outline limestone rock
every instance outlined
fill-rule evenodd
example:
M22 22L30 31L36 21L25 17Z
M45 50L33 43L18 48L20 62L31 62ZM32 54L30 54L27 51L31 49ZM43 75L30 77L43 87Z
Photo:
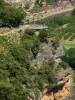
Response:
M75 100L75 99L72 98L75 98L75 97L74 93L75 93L75 89L74 90L72 82L73 76L73 72L71 68L68 68L64 70L62 67L59 71L59 74L57 71L56 77L57 85L56 85L50 90L49 88L46 94L42 96L44 97L40 100ZM73 91L74 91L74 92L73 92Z
M65 54L62 43L60 41L59 45L56 50L56 57L61 57L65 55Z
M59 71L58 70L56 77L56 81L59 83L57 84L64 83L69 79L73 77L73 72L71 68L70 67L64 70L62 67Z
M33 65L31 66L35 66L35 63L36 65L39 69L42 65L44 61L47 62L51 59L53 58L52 49L52 48L51 44L42 43L40 46L40 47L42 50L42 51L38 53L36 59L35 58L32 62Z
M48 41L48 43L42 43L40 46L41 50L42 51L38 53L35 60L34 58L31 63L31 66L36 66L34 67L40 68L42 66L43 62L49 62L53 60L56 67L59 63L60 61L61 63L61 59L64 55L65 54L64 51L62 43L61 42L55 51L54 47L52 46L51 39L52 41L51 37ZM55 52L55 54L52 53Z
M33 91L30 91L29 95L32 100L35 100L35 95Z

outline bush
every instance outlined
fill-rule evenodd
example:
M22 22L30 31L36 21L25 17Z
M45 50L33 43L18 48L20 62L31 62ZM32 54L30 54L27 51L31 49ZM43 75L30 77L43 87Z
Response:
M39 38L41 42L47 42L48 32L47 30L43 29L41 30L40 30L39 34Z
M75 69L75 48L70 48L66 53L64 60L74 69Z
M11 84L7 82L2 82L4 81L0 82L0 99L3 100L7 100L5 99L10 100L17 100L16 97L17 96L15 92L15 90Z
M68 63L67 63L63 61L60 63L59 62L58 68L62 68L67 69L65 68L69 67Z
M1 5L0 10L0 26L6 26L10 27L13 26L17 26L21 23L24 18L23 10L20 8L11 7L7 7L5 6L7 5L3 4L3 0L2 1L0 0L0 7Z
M39 83L39 88L42 89L43 89L49 86L49 84L53 84L55 81L55 77L54 79L55 75L54 73L56 72L53 70L53 65L47 64L49 63L44 62L43 66L41 68L38 72L38 76L39 80L38 78L39 82L38 85Z
M29 66L29 56L28 51L27 51L20 45L18 46L13 46L11 50L10 50L12 54L12 55L15 59L16 61L20 62L22 66L27 68L28 70Z
M72 12L72 16L75 16L75 7L74 10Z

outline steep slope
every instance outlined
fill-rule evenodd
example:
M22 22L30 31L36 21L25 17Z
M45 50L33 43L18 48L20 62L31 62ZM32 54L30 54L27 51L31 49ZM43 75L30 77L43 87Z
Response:
M38 36L34 30L30 30L28 29L24 31L17 29L18 30L12 29L12 31L7 29L4 30L9 31L9 33L5 35L2 33L4 36L4 38L1 34L0 39L0 62L0 69L1 75L0 80L0 89L2 89L0 92L0 98L3 100L7 100L5 99L7 96L8 100L12 100L11 96L13 95L13 100L19 100L21 97L21 100L27 99L32 100L50 100L48 99L55 100L71 100L73 93L74 89L72 84L73 76L73 72L69 65L62 61L62 59L65 53L64 50L62 43L57 38L54 34L52 35L49 30L44 30L46 29L40 30ZM8 92L4 90L9 90L9 95L8 96ZM10 91L11 89L12 91L11 93ZM2 96L3 94L4 96L4 97ZM5 31L4 32L5 34ZM20 39L17 39L18 38Z
M73 77L73 73L71 68L70 68L63 70L64 69L59 70L58 74L60 75L57 76L58 80L57 78L58 82L57 81L58 86L57 84L56 86L51 89L53 90L48 90L48 92L46 94L44 93L42 100L71 100L72 99L73 100L72 97L73 99L72 95L71 91L72 91L73 84L72 83Z
M42 92L42 96L40 95L39 97L41 98L39 99L38 100L42 99L40 100L69 100L69 99L71 100L72 98L72 93L70 92L74 91L71 89L75 89L73 87L72 80L73 82L73 72L71 68L69 67L65 68L63 64L62 67L63 68L58 68L59 63L63 62L62 61L62 57L64 56L64 51L63 46L60 42L59 45L58 44L57 49L55 50L51 43L51 39L50 38L48 44L45 43L41 44L41 46L42 52L39 52L37 55L36 60L35 58L32 62L32 66L35 66L36 68L38 67L39 69L42 65L42 67L44 66L43 63L45 64L46 62L46 64L52 61L52 58L54 62L53 62L55 66L55 69L52 70L56 70L55 75L55 81L56 79L55 84L54 86L47 87L49 88L44 88L44 90Z

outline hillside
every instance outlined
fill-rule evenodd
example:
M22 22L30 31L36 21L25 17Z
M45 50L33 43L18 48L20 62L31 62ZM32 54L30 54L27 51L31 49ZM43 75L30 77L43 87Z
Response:
M0 36L0 75L0 96L1 100L7 100L4 98L8 98L8 100L16 100L20 99L23 100L29 98L37 100L43 100L44 97L43 97L45 93L48 92L51 87L61 89L60 87L62 84L62 88L65 87L64 84L66 85L68 80L72 79L71 80L72 83L72 81L73 73L71 69L68 64L61 60L64 55L64 50L62 45L63 44L59 42L53 34L53 36L46 30L41 30L39 36L37 36L34 30L29 30L29 29L24 32L25 33L19 33L22 34L18 37L20 38L17 42L18 34L15 35L15 38L13 35L9 35L12 37L4 36ZM70 97L70 90L67 95L64 94L64 96ZM71 83L70 83L68 88L70 88ZM54 94L54 90L51 89L51 90ZM54 73L57 73L60 72L58 75ZM45 35L42 35L42 31L43 33ZM42 98L41 96L40 92L41 94L42 92ZM62 79L63 76L63 81ZM64 74L63 72L64 70ZM61 73L62 71L62 75ZM46 98L45 100L47 100ZM56 100L58 100L57 98ZM45 90L46 88L46 91ZM47 90L48 88L48 91ZM2 96L3 95L5 96Z
M71 11L70 15L66 16L62 16L62 17L58 15L58 17L50 17L43 19L38 20L34 23L31 23L25 24L26 19L25 14L27 14L28 10L29 9L19 7L17 6L13 6L11 5L15 2L19 2L20 1L15 1L11 4L6 3L5 4L3 0L0 1L0 100L74 100L75 98L75 9L71 10ZM46 1L48 5L46 6L49 7L54 7L56 8L60 6L64 9L67 9L64 7L70 7L66 5L66 3L62 7L61 4L62 2L69 2L70 6L72 7L72 6L71 2L75 2L73 1L64 1L64 0L60 2L60 4L56 6L56 4L52 4L52 6L50 6L48 2ZM42 8L37 8L40 9Z

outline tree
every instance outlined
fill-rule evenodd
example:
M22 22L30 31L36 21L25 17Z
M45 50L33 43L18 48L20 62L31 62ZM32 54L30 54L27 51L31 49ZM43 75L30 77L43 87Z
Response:
M7 79L9 75L9 73L8 72L1 69L0 70L0 80L7 80Z
M31 29L26 29L24 35L25 35L26 34L31 36L35 35L35 30ZM24 37L25 37L26 36L24 36Z
M73 17L75 14L75 7L73 11L72 12Z
M67 69L65 68L69 67L68 63L67 63L63 61L59 63L58 67L59 69L62 68Z
M17 46L19 45L15 46L16 45L12 46L12 49L10 50L12 54L12 55L15 59L17 61L22 65L20 66L26 67L28 69L30 65L29 64L29 54L27 50L26 52L26 48L25 50L21 45Z
M68 50L65 57L65 61L68 62L69 65L74 69L75 69L75 49L73 48L72 48Z
M36 58L38 51L39 53L40 47L40 42L37 38L34 42L32 48L31 46L31 50L34 56L34 58Z
M4 0L0 0L0 7L4 6Z
M21 23L24 18L23 9L21 8L16 8L10 7L12 8L9 8L10 15L9 20L8 20L10 25L13 26L17 26Z
M16 97L15 89L13 87L9 82L1 81L0 82L0 100L17 100Z
M53 69L53 65L52 65L48 63L44 62L44 63L38 72L38 78L39 82L38 82L40 90L41 89L45 89L43 88L47 87L55 82L55 77L54 79L55 73L54 75L55 71ZM46 84L46 85L45 86L45 84Z
M39 38L41 42L47 42L48 32L47 30L43 29L41 30L40 30L39 34Z
M10 7L6 7L6 5L3 6L2 3L3 5L3 1L0 0L1 7L0 8L0 26L9 26L9 27L13 26L17 26L21 23L24 18L23 9L21 8Z
M35 30L29 29L28 29L26 30L25 31L25 32L23 36L23 44L24 46L28 51L33 53L34 57L35 58L40 48L39 49L40 45L40 40L39 40L37 35L36 37Z
M30 29L26 29L22 38L23 42L25 39L30 39L31 41L33 37L34 39L34 35L36 38L35 34L35 30Z

